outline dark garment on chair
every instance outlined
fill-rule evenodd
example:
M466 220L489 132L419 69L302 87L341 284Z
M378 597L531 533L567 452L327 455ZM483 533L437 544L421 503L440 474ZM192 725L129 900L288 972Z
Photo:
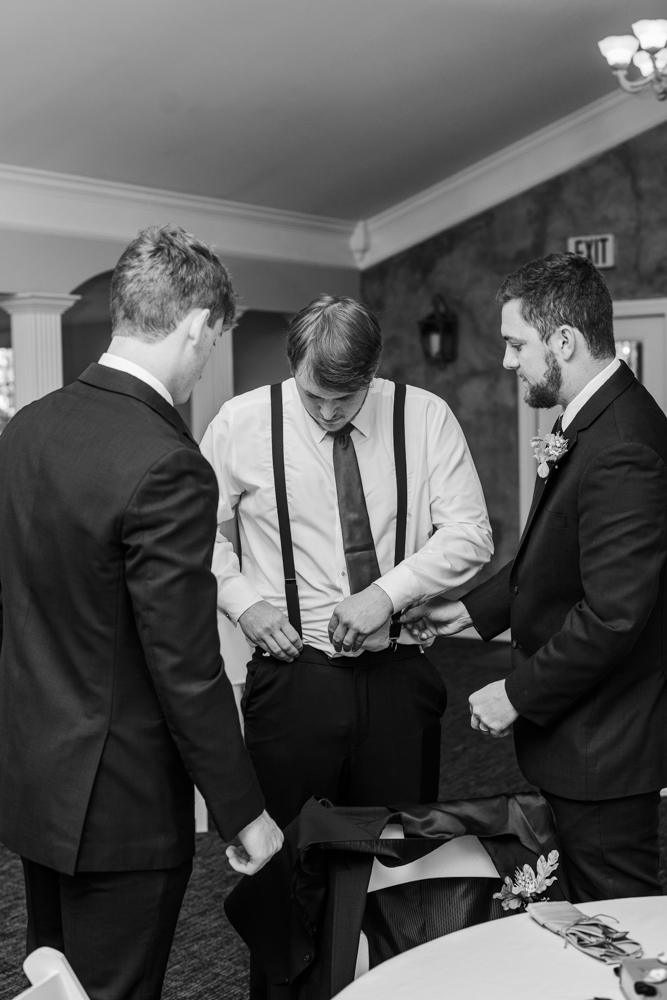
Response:
M178 916L192 868L191 859L176 868L147 871L115 872L95 872L65 875L23 858L28 918L27 953L47 945L66 954L90 1000L159 1000Z
M503 885L500 878L468 877L449 877L414 881L374 891L368 894L362 929L368 937L370 969L396 955L445 934L509 915L513 912L504 910L500 901L493 898Z
M254 961L251 1000L328 1000L353 980L361 929L367 908L367 892L374 856L386 863L404 864L430 853L444 842L468 834L478 836L501 876L513 875L516 868L528 862L534 869L538 856L559 848L549 806L536 792L474 800L390 808L335 808L325 801L310 800L286 831L284 848L256 876L243 878L224 903L230 921L250 948ZM451 930L470 924L475 910L483 917L485 909L473 892L466 906L461 905L459 884L452 885L458 917L449 924ZM381 917L373 922L371 934L384 935L384 947L397 954L403 942L389 940L388 927ZM388 822L402 824L406 840L379 840L382 831ZM564 876L549 889L551 899L567 897L567 884ZM441 918L413 934L415 944L438 930ZM407 893L399 905L404 913L410 897ZM500 880L491 880L490 895L500 886ZM500 916L503 911L492 902L488 907ZM444 896L450 880L442 878ZM264 973L264 983L256 973L260 966Z
M393 801L428 802L437 800L440 762L441 717L446 707L446 690L436 667L416 646L399 645L396 651L364 652L359 657L333 659L309 647L291 664L257 653L250 662L243 704L246 743L270 812L282 828L292 821L311 796L325 797L339 805L379 805Z
M663 894L663 888L657 877L659 866L659 806L660 795L658 791L616 799L586 802L566 799L544 791L544 795L554 812L572 896L575 903L606 899Z

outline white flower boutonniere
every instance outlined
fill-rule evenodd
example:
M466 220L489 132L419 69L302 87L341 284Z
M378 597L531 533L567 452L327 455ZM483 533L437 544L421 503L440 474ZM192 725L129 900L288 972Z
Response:
M559 852L555 850L549 853L547 860L542 854L537 862L537 875L529 865L524 865L522 869L516 869L514 883L508 875L505 879L501 891L493 894L493 898L500 899L503 909L512 910L524 907L529 903L537 901L536 897L541 896L551 884L557 880L557 876L549 877L558 867L559 859Z
M543 436L539 435L531 438L531 446L533 449L535 458L538 463L538 474L541 478L545 478L549 473L549 463L558 461L567 451L569 446L568 440L560 433L549 433Z

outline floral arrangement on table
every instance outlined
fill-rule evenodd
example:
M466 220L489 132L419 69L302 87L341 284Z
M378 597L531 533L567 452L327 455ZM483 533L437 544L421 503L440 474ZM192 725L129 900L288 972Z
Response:
M549 463L555 463L567 452L569 445L568 440L560 433L549 433L543 436L539 435L531 438L531 447L533 448L534 456L538 463L538 475L542 478L546 478L550 471Z
M493 898L500 900L504 910L514 910L527 906L530 902L547 901L549 897L544 897L538 900L550 885L557 880L557 876L550 877L559 865L559 852L554 850L549 853L547 860L542 854L537 861L537 873L526 863L522 869L516 869L514 882L509 876L505 877L501 891L493 894Z

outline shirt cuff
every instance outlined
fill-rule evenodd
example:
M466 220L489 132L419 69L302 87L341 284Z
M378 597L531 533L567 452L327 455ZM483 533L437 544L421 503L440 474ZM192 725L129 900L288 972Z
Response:
M373 583L384 590L392 602L395 612L402 610L420 597L420 586L417 579L407 566L399 564L378 580Z
M236 626L241 615L253 605L263 600L263 599L240 573L232 579L227 581L218 590L218 609Z

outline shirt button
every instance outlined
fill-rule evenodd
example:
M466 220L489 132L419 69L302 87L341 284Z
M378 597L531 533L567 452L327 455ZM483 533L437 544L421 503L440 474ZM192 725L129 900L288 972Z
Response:
M343 570L340 572L340 576L344 578L346 576L346 572L347 571Z
M517 641L513 639L511 642L511 646L515 649L518 648L518 643Z

